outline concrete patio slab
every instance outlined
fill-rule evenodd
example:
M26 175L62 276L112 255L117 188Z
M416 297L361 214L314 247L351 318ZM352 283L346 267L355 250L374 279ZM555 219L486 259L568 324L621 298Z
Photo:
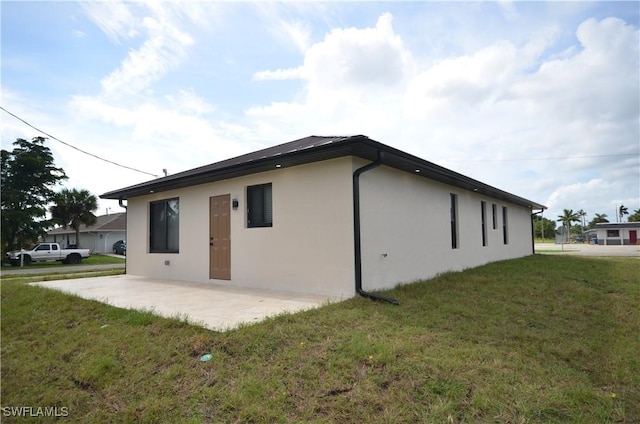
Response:
M199 283L150 279L145 277L128 275L111 276L32 283L32 284L73 294L86 299L96 300L117 307L150 311L162 316L172 318L186 318L192 323L217 331L232 329L243 323L257 323L268 317L287 312L292 313L317 307L342 300L334 297L287 292L234 287L207 283Z

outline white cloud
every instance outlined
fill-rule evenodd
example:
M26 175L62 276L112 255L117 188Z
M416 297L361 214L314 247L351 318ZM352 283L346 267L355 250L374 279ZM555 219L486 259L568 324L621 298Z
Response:
M611 222L616 222L616 217L615 212L622 204L633 210L640 207L640 197L611 197L607 195L610 193L615 193L619 192L618 182L610 181L605 181L601 179L593 179L583 183L576 183L560 187L553 191L546 203L551 213L544 213L551 219L555 219L557 215L561 214L563 209L584 210L588 213L587 222L597 213L602 214L606 214Z
M544 27L519 42L498 40L475 51L434 61L422 61L407 49L400 36L393 31L391 14L383 14L373 28L334 29L307 50L301 68L291 68L306 79L303 96L291 102L279 102L249 109L247 114L256 120L256 126L271 133L285 133L363 133L496 186L540 202L548 201L550 209L598 207L607 209L610 197L638 200L640 180L637 157L604 156L610 154L639 153L638 29L618 19L586 20L575 30L580 45L568 47L562 54L548 55L560 35L556 25ZM289 75L290 70L262 74L263 78ZM496 159L515 159L515 162L492 162ZM528 162L529 158L554 158Z
M385 13L379 17L375 27L362 29L352 28L331 30L322 41L309 45L304 52L304 65L294 68L260 71L253 75L255 80L305 78L308 82L310 91L317 90L328 90L334 93L339 90L359 88L370 89L380 85L391 86L403 81L410 61L410 53L404 48L401 38L394 33L391 14ZM299 45L308 45L308 35L305 35L305 42Z
M640 208L640 165L637 156L605 156L615 154L637 154L640 148L639 115L638 28L619 19L587 19L569 28L560 20L531 21L516 2L504 2L497 14L492 4L491 23L501 22L512 29L482 30L464 23L487 8L476 3L453 17L435 12L435 7L418 7L425 15L360 14L354 21L342 17L345 10L371 10L350 5L258 3L238 7L217 2L84 3L88 16L120 47L118 66L101 73L102 91L94 94L72 93L68 109L75 125L46 126L70 140L83 140L89 133L106 155L128 164L132 160L151 165L156 173L167 167L172 173L310 134L363 134L511 192L550 206L545 216L561 214L563 207L601 213L612 208L613 199L629 201L629 209ZM128 179L98 182L104 191L131 184L130 173ZM250 34L245 34L236 21L221 16L235 17L234 11L241 11ZM530 30L510 31L523 21ZM89 164L82 170L88 174L94 172ZM312 14L319 7L331 10ZM562 15L572 16L568 7Z
M638 31L626 26L620 20L606 20L599 23L590 20L582 24L578 30L578 35L583 45L583 50L570 58L548 61L541 66L539 71L513 87L513 95L527 100L531 111L535 113L542 113L559 122L566 123L581 121L590 126L596 123L601 125L611 119L638 117L638 100L627 94L631 92L638 93L638 72L637 68L638 48Z
M299 79L303 78L304 72L304 68L300 67L295 68L283 69L272 70L267 70L256 72L253 76L253 80L259 81L270 80L280 80Z
M580 182L559 187L554 190L546 201L546 205L552 211L556 211L558 215L562 209L588 209L595 204L602 204L601 197L603 193L608 193L615 189L615 183L610 181L605 181L599 178L590 180L585 183ZM605 212L596 212L600 214ZM570 207L565 205L573 205Z
M401 38L393 32L391 14L385 13L378 20L374 28L358 29L354 28L344 29L335 29L328 34L323 41L312 45L305 54L304 67L310 81L310 85L315 89L325 89L338 90L355 86L389 86L401 82L404 78L404 73L410 60L409 52L404 48Z
M309 46L311 42L310 39L311 32L310 28L300 21L289 23L291 22L283 22L282 27L288 36L293 42L298 49L302 52L306 51Z
M413 69L411 53L405 47L401 39L393 30L391 14L385 13L380 16L374 27L361 29L353 28L331 30L321 41L314 43L307 49L301 66L285 70L259 72L256 76L262 79L294 76L303 78L304 88L300 98L290 103L279 102L269 105L252 107L247 112L261 129L267 127L264 120L271 120L287 130L287 134L330 133L362 133L374 123L389 123L389 116L393 116L393 111L403 108L399 102L405 89L404 85Z
M178 96L168 95L164 97L169 101L169 108L175 110L179 110L183 113L194 116L206 116L215 111L215 108L200 97L192 90L179 90Z
M114 41L119 42L124 39L130 39L134 37L138 34L137 25L137 21L127 4L121 1L116 0L112 1L102 1L98 2L92 1L86 1L79 3L89 18L106 34Z
M411 86L408 94L415 98L416 102L422 102L437 99L441 99L447 102L476 104L485 101L493 101L505 87L505 82L512 77L518 66L518 53L516 47L510 43L499 43L480 50L472 55L464 56L443 60L420 74L411 81Z
M252 3L253 8L262 16L262 20L265 24L272 37L280 42L284 47L292 47L303 54L311 44L311 35L312 31L311 26L304 21L298 18L299 13L310 13L316 15L322 15L322 3L303 2L299 3L269 2Z
M146 32L148 37L144 42L141 47L135 50L130 50L128 55L119 68L104 78L101 82L105 95L111 95L120 96L124 94L135 94L149 87L152 83L157 81L170 70L177 67L186 57L186 48L195 42L191 35L181 30L174 21L177 19L169 7L165 8L163 4L152 3L149 7L150 16L146 16L138 21L137 29Z
M168 96L159 101L146 99L125 104L112 104L106 100L94 97L75 96L71 104L72 109L78 118L107 123L126 130L130 133L130 139L126 142L145 142L153 139L156 146L164 144L177 145L184 142L213 136L212 130L206 118L214 109L193 93L184 91L175 96Z
M498 0L498 4L501 8L505 17L509 20L511 20L515 19L518 15L512 0Z

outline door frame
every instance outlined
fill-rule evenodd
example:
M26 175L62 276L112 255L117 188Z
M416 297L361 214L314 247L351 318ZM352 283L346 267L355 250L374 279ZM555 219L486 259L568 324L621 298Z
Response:
M231 194L223 194L225 195L211 196L209 199L209 279L231 280L231 226L230 224ZM215 204L221 202L218 206L214 212ZM221 217L217 213L222 213Z

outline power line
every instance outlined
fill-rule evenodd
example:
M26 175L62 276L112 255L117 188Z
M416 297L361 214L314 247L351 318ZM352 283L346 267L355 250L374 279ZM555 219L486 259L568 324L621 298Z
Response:
M0 107L3 111L20 121L37 131L47 136L48 137L82 153L111 164L137 172L158 178L158 175L120 164L110 160L101 157L81 149L61 140L58 138L38 128L16 115L12 113L3 107L1 105Z
M580 156L553 157L541 158L523 158L501 159L481 159L475 160L471 159L467 160L444 160L447 162L500 162L523 161L561 160L584 159L610 157L621 157L640 156L640 153L631 153L627 154L614 154L602 155ZM82 153L111 164L151 176L158 178L158 175L114 162L78 148L38 128L1 106L0 107L3 111L39 132L57 141Z
M445 160L448 162L499 162L522 161L531 161L554 160L561 160L584 159L592 158L615 157L623 157L640 156L640 153L630 153L628 154L613 154L603 155L581 156L552 157L544 158L523 158L501 159L490 159L468 160Z

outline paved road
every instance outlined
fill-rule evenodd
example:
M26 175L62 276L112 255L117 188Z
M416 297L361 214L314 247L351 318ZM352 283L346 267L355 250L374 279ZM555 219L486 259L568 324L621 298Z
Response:
M7 268L0 271L0 275L19 274L49 273L69 272L103 270L125 268L125 263L120 263L118 264L86 265L64 265L52 267L36 267L32 265L24 267L17 267Z
M541 244L535 244L535 252L542 254L559 254L568 255L591 256L618 256L635 257L640 258L640 245L611 245L607 246L603 245L596 245L576 243L576 244L569 243L564 245L560 244L543 243Z

